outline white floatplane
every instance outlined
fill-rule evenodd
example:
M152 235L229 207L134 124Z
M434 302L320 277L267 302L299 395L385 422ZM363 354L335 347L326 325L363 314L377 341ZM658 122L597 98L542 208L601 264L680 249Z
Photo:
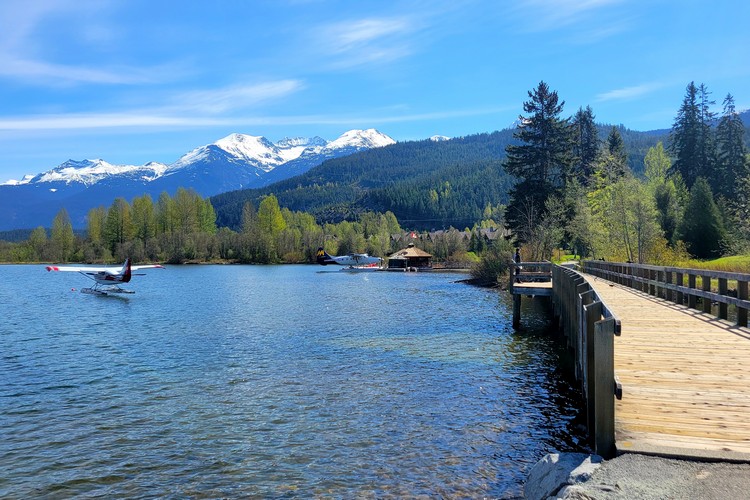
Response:
M83 266L46 266L46 271L77 272L96 282L93 287L80 289L82 293L97 295L122 294L132 294L136 292L122 288L118 285L130 282L132 276L140 276L145 274L134 274L133 271L151 268L159 268L164 269L164 266L156 264L152 265L142 265L132 266L129 257L125 262L122 267L110 266L105 267Z
M368 272L380 270L383 259L378 257L370 256L366 254L351 253L343 256L330 256L321 246L317 253L317 262L321 265L336 265L345 266L340 271L355 272Z

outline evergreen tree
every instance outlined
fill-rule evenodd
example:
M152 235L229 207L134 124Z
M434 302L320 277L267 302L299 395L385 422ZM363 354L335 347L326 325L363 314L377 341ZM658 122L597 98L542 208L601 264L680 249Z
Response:
M680 227L681 238L685 243L689 252L697 258L720 258L726 234L721 214L714 200L709 183L700 176L695 182L690 192L690 197Z
M723 102L723 113L717 128L717 182L715 183L717 190L716 194L730 199L735 198L738 193L737 184L738 180L746 177L749 173L746 159L747 151L744 141L745 128L742 120L736 110L733 96L728 93Z
M697 178L701 176L710 178L714 164L715 151L711 127L714 115L709 108L713 101L708 100L709 93L703 84L698 87L691 81L686 90L686 95L676 117L670 136L670 151L676 159L672 167L672 172L680 173L688 188L692 187Z
M622 165L622 170L619 176L621 177L626 172L628 161L627 154L622 136L618 128L613 126L607 138L606 145L608 153L615 158L618 163Z
M594 122L594 115L590 105L585 108L579 108L573 120L574 143L573 150L575 158L575 163L572 177L576 178L582 185L588 185L594 173L597 159L599 152L599 146L598 129Z
M511 228L517 231L529 223L528 216L531 212L538 218L534 224L539 223L546 212L545 205L548 198L559 193L571 171L574 162L573 149L573 138L568 120L560 118L565 101L559 102L557 92L551 91L546 83L541 81L535 90L527 92L531 100L524 102L523 108L529 117L520 116L521 123L518 132L513 135L522 144L506 146L507 158L504 165L507 172L516 177L517 182L510 192L511 199L506 211L506 218Z

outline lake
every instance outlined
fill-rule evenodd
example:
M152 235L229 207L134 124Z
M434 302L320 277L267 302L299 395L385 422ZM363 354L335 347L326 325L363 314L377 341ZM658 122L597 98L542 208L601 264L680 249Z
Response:
M90 282L78 273L47 273L42 265L6 266L0 269L0 498L127 497L381 498L418 496L463 498L518 496L530 467L547 452L581 450L579 399L559 362L563 352L545 331L545 313L525 300L522 332L512 330L511 300L505 293L458 283L466 275L443 273L367 273L321 272L321 266L169 266L145 271L127 286L137 292L127 297L98 297L78 292Z

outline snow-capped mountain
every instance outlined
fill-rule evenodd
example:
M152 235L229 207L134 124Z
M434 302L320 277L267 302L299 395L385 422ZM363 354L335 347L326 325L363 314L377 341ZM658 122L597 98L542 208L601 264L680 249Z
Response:
M393 139L373 129L348 131L330 143L320 137L306 138L286 138L274 143L263 137L235 133L210 144L192 150L170 165L154 162L143 165L114 165L100 159L79 161L69 160L47 172L0 184L0 230L48 226L61 206L67 209L74 227L79 228L85 227L85 218L89 209L100 205L109 206L116 197L130 198L148 193L155 198L164 191L174 194L179 187L192 188L205 197L233 190L263 186L303 173L329 159L348 155L363 150L395 143Z
M26 176L26 183L51 183L62 182L66 184L77 182L89 186L109 177L114 176L125 176L133 178L140 178L146 181L154 180L162 175L169 168L162 163L150 162L142 166L128 165L114 165L100 159L79 161L69 160L57 167L49 171L32 177Z

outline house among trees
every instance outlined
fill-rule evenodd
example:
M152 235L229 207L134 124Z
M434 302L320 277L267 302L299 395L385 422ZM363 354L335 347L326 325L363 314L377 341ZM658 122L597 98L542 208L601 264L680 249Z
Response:
M411 242L407 247L389 256L388 261L388 270L417 271L432 270L432 255L418 248Z

